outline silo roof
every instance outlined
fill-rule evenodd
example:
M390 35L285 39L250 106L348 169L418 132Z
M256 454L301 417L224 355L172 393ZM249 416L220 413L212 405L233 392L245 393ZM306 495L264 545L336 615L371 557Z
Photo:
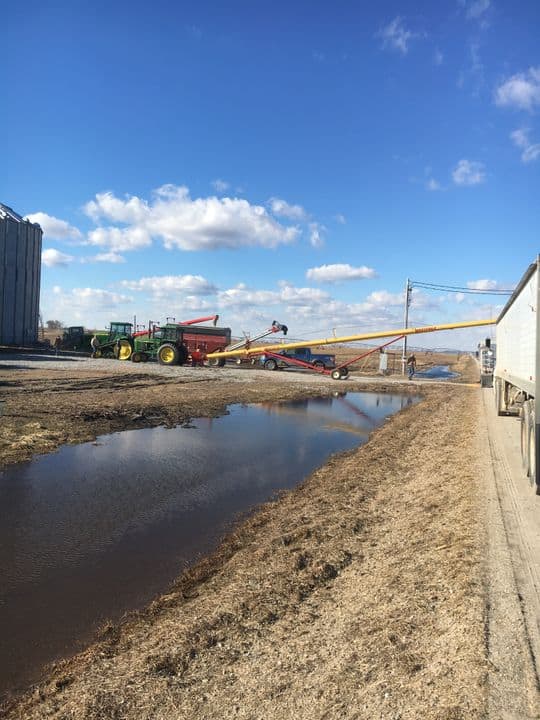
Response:
M0 204L0 217L2 218L9 217L13 220L20 222L24 222L23 218L9 207L1 203Z

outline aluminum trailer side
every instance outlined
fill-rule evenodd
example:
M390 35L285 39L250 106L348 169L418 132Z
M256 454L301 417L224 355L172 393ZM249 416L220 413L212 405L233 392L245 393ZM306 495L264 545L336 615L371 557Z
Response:
M540 256L530 265L503 309L496 323L496 340L497 350L494 374L494 390L497 415L519 415L521 420L521 451L524 470L539 495L540 493L540 413L537 409L536 402L540 372L540 320L538 311L540 295Z

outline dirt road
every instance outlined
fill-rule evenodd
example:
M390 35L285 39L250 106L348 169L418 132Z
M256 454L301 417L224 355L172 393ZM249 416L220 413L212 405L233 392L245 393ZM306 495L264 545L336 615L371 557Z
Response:
M391 719L536 718L534 660L515 581L516 557L506 538L482 393L480 387L421 385L424 401L403 411L373 433L367 445L333 458L296 489L267 505L226 539L217 552L184 574L168 592L145 611L104 632L102 640L77 657L57 666L37 689L4 707L5 718L167 719L174 718L326 718ZM243 379L189 384L178 378L175 383L134 373L114 403L108 378L79 377L76 394L59 374L59 390L52 389L46 377L33 376L34 386L58 400L56 408L38 416L46 431L69 437L69 422L79 417L81 439L87 439L104 418L114 430L133 414L157 409L167 421L200 414L199 407L221 413L225 402L333 392L336 386L322 378L282 381L279 374L265 387ZM22 382L7 388L7 418L12 427L34 421L40 405ZM3 457L22 457L26 451L12 450L4 443ZM476 372L471 360L461 363L470 380ZM83 413L100 412L101 421ZM85 404L76 408L70 394Z

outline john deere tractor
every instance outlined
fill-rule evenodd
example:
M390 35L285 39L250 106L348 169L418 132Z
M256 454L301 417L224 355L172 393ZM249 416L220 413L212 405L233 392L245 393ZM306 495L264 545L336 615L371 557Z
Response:
M151 357L155 357L160 365L181 365L185 364L188 358L188 350L184 342L184 334L185 328L176 324L167 324L160 327L153 327L150 331L135 337L133 343L133 352L131 358L133 362L142 362L146 361Z
M120 360L130 360L133 350L132 323L115 322L111 322L109 330L104 332L96 332L93 348L92 357L97 358L116 358Z

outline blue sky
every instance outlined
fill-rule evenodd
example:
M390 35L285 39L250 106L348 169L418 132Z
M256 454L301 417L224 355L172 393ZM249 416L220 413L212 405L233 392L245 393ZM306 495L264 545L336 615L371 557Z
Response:
M44 318L102 328L111 320L185 318L218 312L235 333L260 330L276 319L289 325L293 338L401 327L405 278L472 288L510 289L538 253L540 142L540 3L496 0L450 0L438 2L153 2L36 2L29 0L4 17L0 64L3 88L1 201L44 227L42 306ZM488 317L500 307L501 297L422 291L413 290L411 325ZM420 336L419 345L472 347L486 330Z

